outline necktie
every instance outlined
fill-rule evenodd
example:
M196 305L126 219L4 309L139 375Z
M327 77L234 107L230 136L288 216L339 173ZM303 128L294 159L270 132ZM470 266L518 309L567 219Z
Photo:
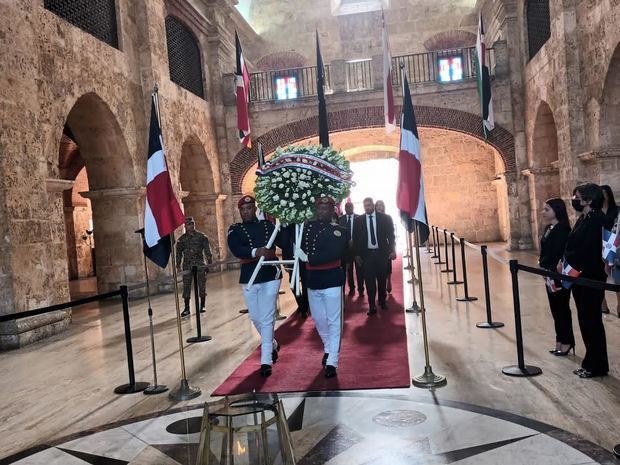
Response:
M349 215L347 215L347 225L350 231L351 227L351 216Z
M373 215L369 215L370 233L370 237L371 245L376 245L376 239L373 222Z

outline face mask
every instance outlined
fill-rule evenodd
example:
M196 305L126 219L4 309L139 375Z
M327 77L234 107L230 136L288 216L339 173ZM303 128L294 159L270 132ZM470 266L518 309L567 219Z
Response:
M581 212L584 210L584 206L580 204L581 200L577 199L572 199L571 202L572 206L577 212Z

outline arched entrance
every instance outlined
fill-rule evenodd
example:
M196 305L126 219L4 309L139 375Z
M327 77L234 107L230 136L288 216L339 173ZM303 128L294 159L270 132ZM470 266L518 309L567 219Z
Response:
M68 273L70 278L96 274L97 284L91 291L103 292L118 288L119 284L141 281L143 273L141 242L135 233L140 223L140 204L143 200L143 189L136 189L134 165L120 127L114 115L106 103L93 92L79 97L68 114L59 146L59 178L73 182L72 188L63 192L63 198L68 264ZM90 251L97 237L97 246L92 256Z
M500 175L505 172L504 163L496 149L478 139L460 132L436 128L420 127L418 131L422 146L422 159L425 181L425 191L429 221L436 225L450 229L473 242L507 241L508 237L508 215L506 183ZM371 196L376 200L382 195L389 213L396 216L395 193L398 169L399 131L386 135L383 128L357 129L330 134L330 143L336 148L343 151L349 161L358 185L352 189L351 199L360 206L355 210L361 213L361 202L364 197ZM242 192L252 192L256 176L250 169L242 180ZM318 138L314 137L298 141L296 145L318 144ZM384 185L391 185L393 189L389 189Z
M219 196L215 189L215 183L210 163L203 145L196 136L191 136L185 142L182 147L180 175L180 181L183 198L184 215L193 217L196 223L196 228L206 234L209 239L214 255L218 257L219 249L217 207Z
M620 190L620 45L618 45L611 59L604 86L600 107L599 140L599 147L603 157L609 160L605 164L605 169L600 169L599 178L599 184L609 184L616 193Z
M72 182L72 188L64 191L62 197L67 255L69 287L71 298L77 298L96 291L95 268L94 241L92 211L89 199L81 196L79 192L85 192L89 190L88 177L85 166L78 147L73 139L69 128L65 127L60 144L59 155L59 177L64 180Z
M542 101L539 106L534 124L533 131L530 141L528 153L528 162L529 168L522 173L527 176L530 195L530 204L532 231L532 235L534 239L534 244L538 247L538 239L542 231L541 220L541 211L546 200L553 197L560 197L560 187L557 131L554 117L551 109L547 103Z

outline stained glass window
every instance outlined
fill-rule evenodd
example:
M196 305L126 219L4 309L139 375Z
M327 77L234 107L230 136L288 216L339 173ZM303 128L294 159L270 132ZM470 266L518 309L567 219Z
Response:
M463 60L461 56L452 56L448 57L442 57L438 59L439 79L440 82L447 82L458 81L463 79Z
M288 76L284 77L275 77L276 91L276 99L279 100L295 99L298 98L298 94L297 79L295 76Z

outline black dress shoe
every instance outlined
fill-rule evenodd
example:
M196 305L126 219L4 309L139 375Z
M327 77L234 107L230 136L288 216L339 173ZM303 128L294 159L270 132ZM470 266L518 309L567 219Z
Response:
M355 289L353 288L349 290L348 295L349 296L354 296L355 294Z
M272 366L267 364L262 364L260 368L260 375L263 377L267 377L271 376L272 372Z
M322 365L325 366L326 366L326 364L329 354L325 353L323 356L322 361Z
M373 315L377 313L376 308L377 307L370 307L367 313L367 315Z
M573 374L578 375L578 376L584 371L586 371L582 368L578 368L578 369L573 370Z
M331 378L336 376L337 374L336 369L337 368L331 365L327 365L325 368L324 376L327 378Z
M189 317L190 315L190 311L186 309L187 310L185 310L181 313L181 317Z
M204 307L200 309L200 313L205 313L206 311Z
M380 305L381 309L386 310L388 308L386 303L384 302L382 302L378 305Z
M584 370L577 375L581 378L585 379L589 378L607 376L607 373L595 373L584 369Z
M360 291L362 292L359 292L358 296L361 298L364 297L364 291Z

